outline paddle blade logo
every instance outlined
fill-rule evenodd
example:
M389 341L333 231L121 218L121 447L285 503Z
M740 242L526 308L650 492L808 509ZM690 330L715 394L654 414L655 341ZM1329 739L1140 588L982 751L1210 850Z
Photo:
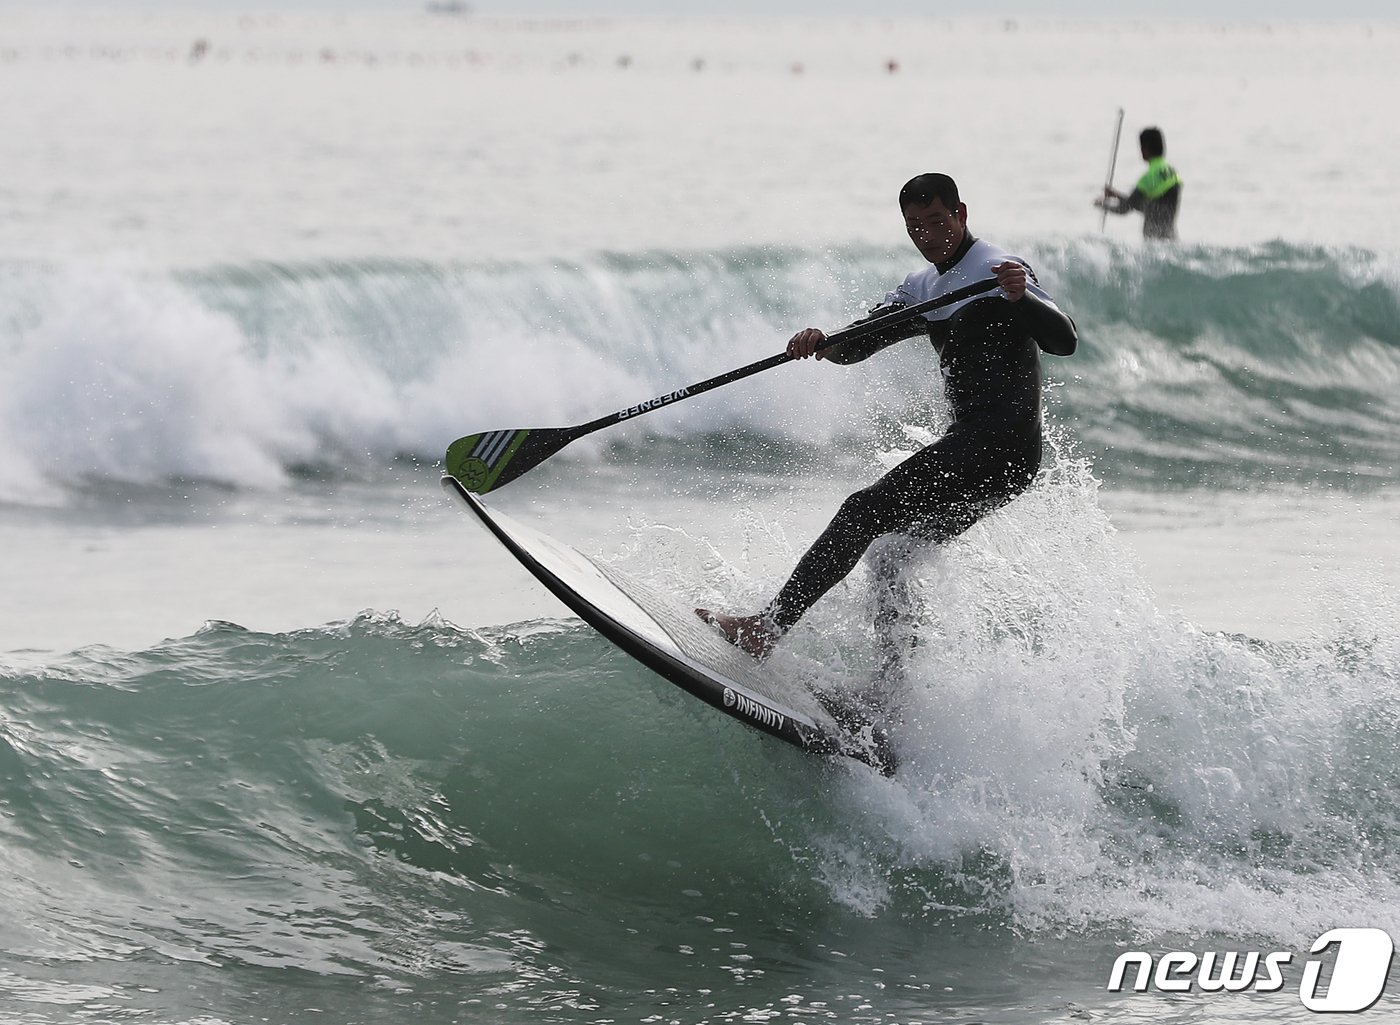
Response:
M452 443L447 450L445 461L447 471L473 493L485 494L499 483L505 483L501 478L512 457L519 449L529 432L525 430L501 430L467 436ZM505 480L513 479L513 475Z

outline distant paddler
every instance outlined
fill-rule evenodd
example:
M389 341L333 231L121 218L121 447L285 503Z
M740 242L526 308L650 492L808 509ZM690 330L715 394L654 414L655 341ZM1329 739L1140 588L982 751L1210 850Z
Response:
M1095 200L1095 205L1113 214L1126 214L1134 210L1144 214L1143 234L1145 239L1172 240L1176 238L1176 222L1183 182L1178 173L1166 160L1163 132L1157 127L1148 127L1141 132L1139 138L1142 158L1147 162L1147 168L1131 193L1125 194L1116 190L1109 184L1105 185L1103 197Z

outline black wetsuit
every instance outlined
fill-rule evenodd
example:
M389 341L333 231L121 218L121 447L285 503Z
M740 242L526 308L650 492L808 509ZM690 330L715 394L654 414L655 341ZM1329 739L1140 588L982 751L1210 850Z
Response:
M1109 211L1113 213L1126 213L1132 211L1141 211L1144 216L1143 235L1145 239L1176 240L1175 224L1180 201L1181 185L1174 185L1158 199L1150 199L1141 190L1137 190L1120 200L1110 200Z
M1143 234L1145 239L1172 240L1176 238L1176 222L1183 186L1177 171L1161 156L1149 158L1148 168L1130 194L1125 197L1110 197L1105 203L1107 211L1117 214L1125 214L1131 211L1141 211L1144 216Z
M927 333L938 353L954 421L945 434L886 473L879 481L847 498L828 527L799 562L791 578L764 611L781 632L788 630L829 589L850 573L872 542L883 535L899 531L940 544L962 533L984 515L1009 501L1031 484L1042 458L1040 347L1063 356L1074 352L1076 336L1072 319L1028 293L1014 304L1000 296L975 300L944 321L917 319L832 351L827 357L838 363L854 363L901 339ZM941 275L956 265L975 241L970 234L951 259L937 268ZM876 311L872 320L901 308L893 304Z

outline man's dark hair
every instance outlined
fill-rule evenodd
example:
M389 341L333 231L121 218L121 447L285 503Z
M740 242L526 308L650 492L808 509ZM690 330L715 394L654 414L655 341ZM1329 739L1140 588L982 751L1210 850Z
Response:
M960 202L958 187L952 178L945 174L937 173L924 173L913 178L904 185L899 194L899 204L902 212L912 206L925 206L936 199L941 201L947 210L954 211Z
M1148 127L1141 132L1139 138L1142 151L1148 158L1164 156L1165 152L1165 145L1162 131L1155 127Z

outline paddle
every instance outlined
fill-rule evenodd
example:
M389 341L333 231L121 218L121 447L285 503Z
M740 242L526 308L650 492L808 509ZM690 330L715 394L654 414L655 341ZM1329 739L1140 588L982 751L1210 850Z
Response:
M562 428L526 428L491 431L465 436L449 444L445 458L446 471L470 491L482 495L515 480L577 439L611 425L734 382L794 359L785 352L604 416L584 424ZM828 335L820 350L869 336L888 327L998 288L998 280L990 278Z
M1100 201L1101 211L1101 233L1105 230L1108 211L1107 205L1108 191L1111 187L1116 168L1116 160L1119 148L1124 112L1123 108L1118 108L1114 136L1105 184L1105 191Z

